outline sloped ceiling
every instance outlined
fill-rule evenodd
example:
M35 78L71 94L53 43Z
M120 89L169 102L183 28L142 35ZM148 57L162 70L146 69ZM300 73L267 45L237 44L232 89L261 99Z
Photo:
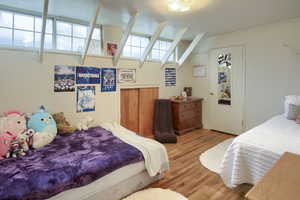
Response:
M291 18L300 17L300 0L194 0L193 8L190 12L184 13L174 13L167 10L167 0L102 0L103 8L97 23L106 24L113 24L125 26L129 18L129 13L137 10L140 14L139 18L134 28L134 32L138 32L148 34L153 34L158 23L165 20L169 21L169 25L162 34L165 38L173 38L177 30L184 27L190 28L184 39L192 39L198 32L206 32L210 35L234 31L251 27L257 25L266 24ZM49 14L73 18L88 21L90 20L95 9L96 0L50 0L49 10ZM4 5L12 7L41 12L43 5L43 0L0 0L0 5Z

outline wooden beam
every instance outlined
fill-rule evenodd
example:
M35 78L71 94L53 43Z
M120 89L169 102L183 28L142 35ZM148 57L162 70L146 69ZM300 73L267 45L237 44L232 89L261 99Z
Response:
M167 22L164 22L160 23L158 27L157 28L157 29L151 38L151 39L148 45L143 53L142 57L141 57L139 62L140 62L139 68L140 66L140 69L143 65L148 56L152 49L155 43L159 37L161 33L167 24Z
M181 57L178 62L179 68L179 70L182 66L182 65L188 57L192 52L196 46L203 37L205 34L206 33L201 33L197 35L186 50Z
M48 13L49 0L44 0L44 4L42 18L42 25L41 36L39 52L40 61L42 62L43 60L44 47L45 37L46 28Z
M134 25L136 21L138 14L137 12L133 14L130 19L127 25L126 29L118 46L118 49L116 54L113 58L113 65L115 66L117 65L124 48L126 43L129 36L132 31Z
M81 60L81 64L84 64L88 50L92 37L94 29L96 25L97 19L99 15L101 6L101 4L100 0L97 0L96 10L92 19L89 26L88 30L88 34L85 42L84 49L82 53Z
M172 54L176 48L178 44L181 40L184 34L185 34L188 29L189 28L184 28L178 32L175 37L175 38L167 52L165 54L162 60L162 63L161 68L165 67L164 66L167 62L169 58Z

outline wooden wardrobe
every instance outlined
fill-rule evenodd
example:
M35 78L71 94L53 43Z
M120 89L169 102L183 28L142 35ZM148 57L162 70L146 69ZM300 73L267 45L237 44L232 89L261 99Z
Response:
M154 87L152 88L141 88L125 89L121 89L121 95L120 93L121 103L121 125L143 136L150 137L153 135L153 126L154 104L156 99L158 99L159 93L159 87Z

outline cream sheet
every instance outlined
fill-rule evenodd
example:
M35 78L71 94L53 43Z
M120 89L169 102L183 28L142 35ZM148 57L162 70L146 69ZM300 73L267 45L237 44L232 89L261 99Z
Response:
M221 167L221 176L224 182L227 186L232 188L244 183L254 184L258 182L280 157L285 152L289 152L297 154L300 154L300 125L291 120L287 120L283 115L278 115L264 123L235 138L225 154Z

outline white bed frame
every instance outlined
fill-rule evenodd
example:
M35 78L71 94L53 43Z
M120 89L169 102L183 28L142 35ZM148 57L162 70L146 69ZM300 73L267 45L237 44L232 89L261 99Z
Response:
M152 177L149 176L147 170L146 172L144 161L137 163L126 166L119 169L85 186L68 190L61 193L49 199L50 200L118 200L131 194L141 189L162 178L163 174Z

